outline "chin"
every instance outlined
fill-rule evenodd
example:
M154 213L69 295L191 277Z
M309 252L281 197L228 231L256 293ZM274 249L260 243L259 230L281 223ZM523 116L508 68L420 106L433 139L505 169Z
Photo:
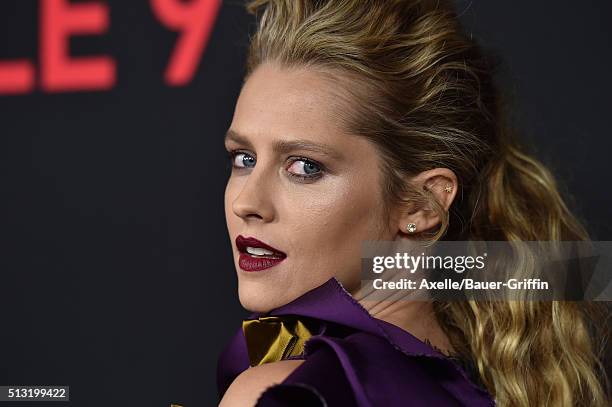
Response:
M253 282L239 282L238 293L241 306L245 309L251 312L264 313L281 306L285 304L283 292L277 288L275 289L271 288L267 285L258 284Z

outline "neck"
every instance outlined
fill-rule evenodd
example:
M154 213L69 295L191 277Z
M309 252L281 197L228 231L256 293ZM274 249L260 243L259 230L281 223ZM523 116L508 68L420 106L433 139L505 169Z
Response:
M434 312L433 306L431 301L413 301L402 299L372 299L370 295L365 295L360 289L352 295L373 317L395 325L408 332L422 341L428 343L436 348L447 356L456 353L449 340L439 324Z

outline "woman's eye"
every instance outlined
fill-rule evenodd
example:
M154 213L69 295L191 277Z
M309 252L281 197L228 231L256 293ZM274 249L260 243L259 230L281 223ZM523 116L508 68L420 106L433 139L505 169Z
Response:
M286 170L289 175L299 181L314 181L323 175L325 168L320 164L306 158L299 158L293 158L289 166ZM257 159L250 154L244 151L229 150L228 153L232 167L238 169L248 169L255 167Z
M255 166L255 158L248 154L243 152L232 152L231 155L233 159L233 164L235 167L242 168L251 168Z
M311 177L319 175L321 171L320 166L313 162L309 160L303 159L297 159L291 164L287 170L291 173L297 176L306 177Z

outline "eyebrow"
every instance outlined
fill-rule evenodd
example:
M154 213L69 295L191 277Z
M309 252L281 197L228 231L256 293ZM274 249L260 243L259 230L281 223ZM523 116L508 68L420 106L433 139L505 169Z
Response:
M322 154L334 159L341 159L342 155L330 147L324 144L315 143L307 140L295 139L297 140L274 140L272 149L279 154L285 154L295 150L306 150ZM253 146L247 137L231 129L226 132L225 141L229 141L229 140L246 145L253 149Z

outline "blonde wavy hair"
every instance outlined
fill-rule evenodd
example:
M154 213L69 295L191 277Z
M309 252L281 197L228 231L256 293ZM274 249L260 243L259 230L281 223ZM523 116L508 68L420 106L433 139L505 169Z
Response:
M246 3L246 10L257 18L256 31L250 38L245 79L263 62L274 62L285 68L307 67L321 73L345 108L332 112L348 132L371 140L384 158L384 163L386 205L408 202L430 205L444 221L430 240L470 240L537 241L589 240L589 235L564 202L551 172L522 148L503 118L503 106L493 78L498 63L464 33L451 2L439 0L251 0ZM603 363L607 325L606 310L592 303L560 301L455 301L435 303L436 316L458 353L474 360L482 382L500 406L609 406L609 383ZM406 184L405 178L435 167L451 168L457 176L461 187L448 213L428 193Z

